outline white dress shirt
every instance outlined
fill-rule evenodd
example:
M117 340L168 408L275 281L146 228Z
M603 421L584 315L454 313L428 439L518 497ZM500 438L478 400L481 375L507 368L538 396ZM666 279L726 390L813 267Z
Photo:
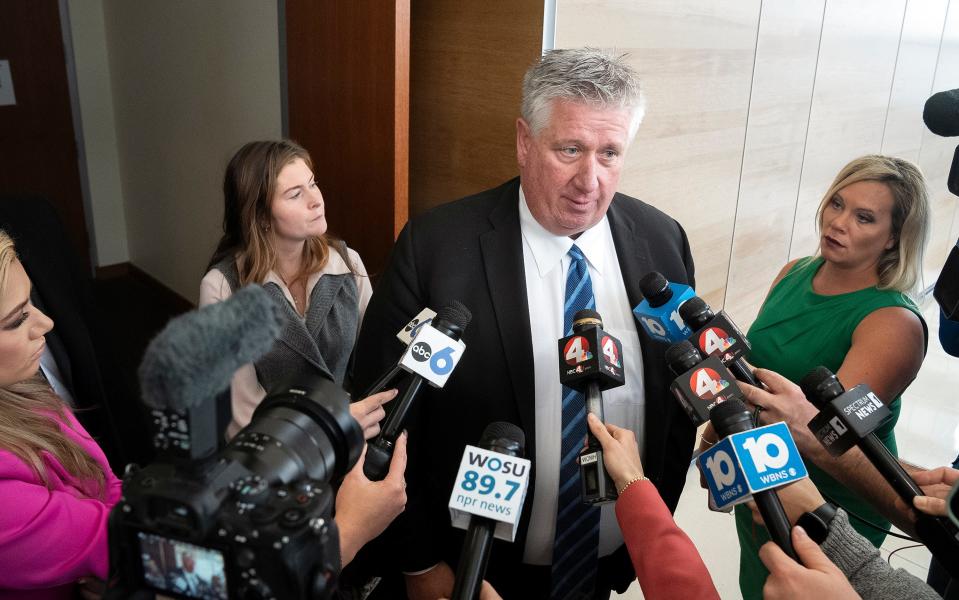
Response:
M535 437L536 475L531 516L523 562L536 565L551 565L556 521L560 461L562 404L556 341L563 337L565 286L570 259L567 254L574 241L586 257L597 309L603 320L603 329L622 342L626 385L603 392L605 421L634 431L642 444L645 410L642 357L638 332L626 291L609 224L606 217L574 240L568 237L554 235L542 227L531 214L521 187L519 194L519 211L533 355L535 401ZM623 543L612 502L601 507L599 557L609 555Z

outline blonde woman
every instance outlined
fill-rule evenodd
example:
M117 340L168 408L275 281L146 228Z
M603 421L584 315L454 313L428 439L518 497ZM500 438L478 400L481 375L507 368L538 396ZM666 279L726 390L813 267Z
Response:
M121 483L112 472L102 451L39 372L39 361L45 345L44 335L52 329L54 323L30 302L31 283L15 252L12 240L0 230L0 566L0 597L40 599L74 598L79 579L86 577L106 579L108 567L107 522L110 510L120 497Z
M359 255L342 242L328 237L324 200L314 178L311 158L305 149L290 140L248 142L231 159L224 178L224 232L200 286L200 306L224 300L237 289L248 284L261 284L278 298L286 313L287 323L280 340L267 355L238 371L232 382L232 420L227 432L230 437L250 422L253 411L271 387L298 372L319 371L342 386L362 317L373 290ZM381 405L396 395L393 389L351 405L351 413L360 422L367 440L378 432L378 423L386 414Z
M918 285L929 225L928 192L922 174L913 163L894 157L870 155L855 159L843 167L824 196L816 216L820 239L818 255L795 260L785 265L773 283L762 308L747 335L753 347L748 359L756 366L775 371L796 383L816 366L823 365L835 373L846 389L866 382L892 410L894 418L875 432L881 441L896 455L894 427L900 411L900 395L919 371L925 352L928 331L917 307L908 296ZM871 527L854 518L852 525L873 544L880 547L890 523L868 502L807 459L811 478L826 497L878 527ZM762 597L763 584L768 573L758 558L758 549L768 538L765 530L753 523L748 509L737 507L737 527L741 544L740 583L745 600ZM771 410L762 415L764 423L783 419L796 424L798 434L808 434L808 416L781 414Z

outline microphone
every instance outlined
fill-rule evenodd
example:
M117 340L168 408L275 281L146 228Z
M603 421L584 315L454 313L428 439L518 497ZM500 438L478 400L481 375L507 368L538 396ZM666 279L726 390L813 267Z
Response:
M807 473L787 426L782 422L756 429L753 428L751 417L744 404L738 400L729 400L715 406L710 412L710 419L721 441L700 456L699 461L718 508L742 502L749 498L742 491L748 489L759 510L771 539L790 557L801 563L791 543L789 521L774 488L806 477ZM769 448L775 448L776 452L769 452ZM768 472L771 468L779 471Z
M676 377L670 385L670 391L695 425L699 426L709 420L711 410L717 405L728 400L736 399L742 402L744 397L733 376L721 360L713 356L703 359L698 349L686 339L669 346L666 352L665 359L670 369Z
M284 323L282 311L268 291L257 285L250 285L242 288L225 301L207 306L172 319L148 345L138 371L142 400L151 410L154 429L154 447L188 459L200 458L215 450L219 436L216 426L216 413L207 406L208 401L228 387L235 372L242 366L267 353L278 338Z
M465 351L465 345L459 339L472 318L471 312L460 302L453 300L439 311L429 324L421 328L398 363L398 367L413 374L404 394L384 420L380 434L368 443L363 473L372 481L381 481L387 474L397 438L402 431L407 415L413 404L413 400L420 390L424 381L435 387L442 388Z
M959 88L935 93L925 102L923 113L923 120L928 129L934 134L944 137L950 137L959 136Z
M860 384L847 391L831 371L821 366L814 369L801 380L800 386L804 394L821 412L809 423L809 427L831 455L838 456L855 444L910 508L916 495L926 495L873 432L892 415L889 410L866 384ZM959 577L959 528L946 517L935 517L915 510L916 520L915 528L918 537L940 561L953 577Z
M598 312L588 309L575 312L572 325L572 334L558 340L560 381L563 385L584 393L586 400L586 412L594 414L605 423L602 391L623 385L624 379L621 342L602 330L603 322ZM591 505L614 501L617 497L616 487L605 468L602 446L587 427L586 444L579 457L583 502Z
M451 600L474 600L479 597L494 536L513 542L528 483L530 461L524 459L525 435L520 428L508 422L495 422L488 425L482 435L479 448L466 446L460 469L449 504L454 527L467 529L457 568Z
M696 295L690 286L668 282L664 276L658 272L653 271L644 276L638 284L644 298L633 310L635 317L649 336L656 341L671 343L688 337L691 332L680 316L678 309L685 302Z
M436 315L436 312L427 307L421 311L397 333L397 338L408 348L423 326L428 325ZM394 366L372 384L363 397L365 398L382 391L390 385L402 371L398 361Z
M683 319L695 332L689 338L705 356L717 356L739 380L761 388L750 368L740 358L752 348L745 336L723 310L716 315L700 297L694 297L682 305L679 310Z
M959 136L959 88L951 90L939 92L933 95L926 101L923 112L923 119L928 129L934 134L945 137ZM952 194L959 195L959 146L957 146L947 180L947 188Z

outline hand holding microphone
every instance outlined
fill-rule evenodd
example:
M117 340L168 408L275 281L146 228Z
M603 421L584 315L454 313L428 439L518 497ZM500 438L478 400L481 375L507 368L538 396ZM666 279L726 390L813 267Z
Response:
M425 381L435 387L443 387L465 351L465 345L459 340L473 316L462 303L455 300L440 310L428 325L423 325L393 370L400 368L412 374L409 385L401 398L386 418L380 434L369 442L363 471L370 480L379 481L386 477L396 440L403 429L414 400Z
M603 448L603 459L608 473L613 480L617 490L621 490L630 482L636 481L644 477L644 472L635 435L631 430L604 423L594 414L590 413L587 418L590 430Z
M572 328L572 334L558 340L560 380L562 384L585 394L586 414L595 414L602 422L604 418L602 391L623 385L625 381L622 356L622 346L619 340L603 331L603 320L595 310L583 309L574 314ZM603 448L587 428L586 446L579 456L583 502L587 504L597 504L614 501L617 495L615 487L604 467Z
M386 415L383 405L395 398L398 392L395 388L370 395L368 397L350 404L349 409L352 416L359 424L363 432L365 440L369 440L380 433L380 423Z
M405 471L407 460L407 436L404 432L398 439L387 476L381 481L371 481L363 474L363 466L365 462L366 450L344 479L337 493L335 503L336 510L335 519L340 533L341 559L343 567L351 561L360 548L383 532L392 521L405 510L407 498L406 492Z

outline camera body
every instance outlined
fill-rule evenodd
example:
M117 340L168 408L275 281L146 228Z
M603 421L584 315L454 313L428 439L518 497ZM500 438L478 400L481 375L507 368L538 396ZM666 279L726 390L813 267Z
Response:
M344 475L358 458L363 445L362 431L349 414L347 393L328 380L318 379L306 385L287 386L263 399L249 424L218 453L196 460L171 456L128 474L123 483L123 496L111 514L109 525L111 572L120 576L106 597L123 598L158 592L182 598L332 598L340 566L339 533L332 518L335 496L329 482ZM157 419L158 424L183 420Z

